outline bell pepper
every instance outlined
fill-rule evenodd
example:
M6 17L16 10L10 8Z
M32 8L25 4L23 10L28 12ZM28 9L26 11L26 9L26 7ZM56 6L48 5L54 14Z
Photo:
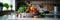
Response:
M34 10L36 8L33 6L29 8L31 9L29 10Z

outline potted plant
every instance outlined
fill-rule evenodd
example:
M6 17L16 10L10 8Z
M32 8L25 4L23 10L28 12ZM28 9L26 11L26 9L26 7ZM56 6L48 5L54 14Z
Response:
M9 6L7 2L6 4L5 2L4 7L6 7L7 11L9 7Z
M12 11L12 4L10 6Z

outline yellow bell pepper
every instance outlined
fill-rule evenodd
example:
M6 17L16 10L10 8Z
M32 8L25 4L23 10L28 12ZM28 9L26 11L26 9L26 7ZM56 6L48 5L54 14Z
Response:
M31 5L30 10L34 10L35 8L36 7L32 6Z

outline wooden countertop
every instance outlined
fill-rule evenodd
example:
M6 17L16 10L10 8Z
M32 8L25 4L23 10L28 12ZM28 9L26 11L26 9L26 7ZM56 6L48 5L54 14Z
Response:
M8 15L10 13L15 12L12 10L7 10L3 11L0 11L0 16L3 15Z

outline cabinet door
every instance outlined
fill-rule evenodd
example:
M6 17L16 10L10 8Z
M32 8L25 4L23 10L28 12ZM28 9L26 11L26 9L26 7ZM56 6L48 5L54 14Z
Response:
M49 11L53 11L54 9L54 5L51 3L48 4L48 9Z

